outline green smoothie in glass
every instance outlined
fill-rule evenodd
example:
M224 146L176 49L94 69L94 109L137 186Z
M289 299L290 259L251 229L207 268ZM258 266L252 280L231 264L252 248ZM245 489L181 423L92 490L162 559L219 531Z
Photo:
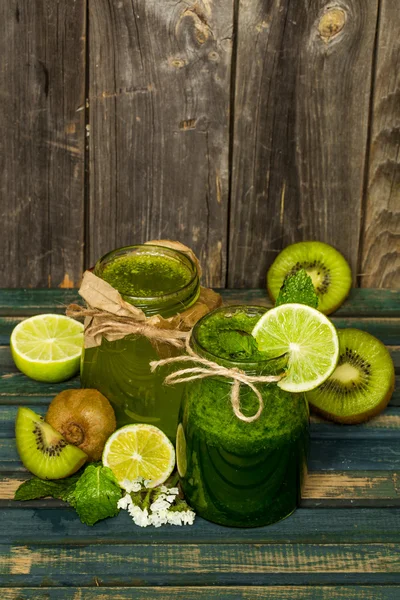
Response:
M103 337L101 345L84 351L81 368L82 387L97 389L109 399L115 411L118 427L136 422L153 424L163 430L172 441L175 437L181 396L181 387L167 387L162 384L171 367L162 367L155 373L150 372L149 361L179 355L182 351L164 342L151 343L145 336L132 334L115 341L108 341ZM199 277L196 266L188 256L177 250L156 245L147 244L125 247L111 252L99 260L94 269L94 273L118 290L124 300L140 308L147 316L160 315L166 319L186 310L197 301L200 291Z
M274 383L256 384L263 397L264 409L259 419L252 422L241 421L234 414L231 402L232 381L221 377L209 377L185 383L177 440L178 470L186 499L199 515L211 521L228 526L253 527L273 523L290 515L296 508L299 502L303 477L306 470L309 435L308 430L309 412L304 396L283 391ZM191 339L192 348L199 355L229 368L238 368L251 375L275 375L281 373L286 362L285 357L267 361L250 332L265 311L260 307L241 306L220 308L206 315L195 325ZM256 414L259 404L254 392L242 384L240 390L241 411L246 417Z

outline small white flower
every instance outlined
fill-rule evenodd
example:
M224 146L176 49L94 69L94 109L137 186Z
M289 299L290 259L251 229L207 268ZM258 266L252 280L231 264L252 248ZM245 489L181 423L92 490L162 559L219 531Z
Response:
M169 488L168 492L171 494L178 495L179 493L179 488L177 487L172 487L174 488Z
M128 492L139 492L142 488L142 486L143 478L140 477L133 480L124 479L122 483L122 487Z
M132 504L128 509L128 511L136 525L140 526L141 527L147 527L150 523L149 517L147 509L142 510L141 508L137 506Z
M166 500L171 504L175 501L176 495L172 494L166 496Z
M170 508L170 504L166 500L159 498L155 501L155 502L150 505L150 509L154 512L157 512L163 510L167 510Z
M150 524L151 524L156 527L160 527L168 522L168 514L167 510L163 509L165 510L160 510L151 514L150 514L149 518Z
M162 485L161 485L159 489L161 490L159 491L164 493L169 491L170 490L166 487L168 486Z
M188 511L184 511L180 512L182 523L186 525L193 525L195 518L195 512L190 510Z
M152 480L150 479L144 479L143 482L143 484L145 488L149 488L151 486L152 482Z
M127 494L119 500L117 505L119 509L127 510L132 503L131 495Z
M181 526L182 524L181 513L177 511L169 511L168 514L168 523L172 525Z

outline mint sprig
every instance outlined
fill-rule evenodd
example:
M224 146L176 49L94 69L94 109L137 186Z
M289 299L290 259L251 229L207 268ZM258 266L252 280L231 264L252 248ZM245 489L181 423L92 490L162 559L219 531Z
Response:
M91 525L104 518L116 516L119 511L117 504L122 495L121 489L111 469L100 464L89 464L82 472L65 479L53 481L42 480L35 477L21 484L15 493L14 499L21 501L50 497L66 501L75 509L83 523Z
M295 303L304 304L314 308L318 308L318 298L311 278L304 269L300 269L295 273L286 277L276 300L276 306L288 303Z

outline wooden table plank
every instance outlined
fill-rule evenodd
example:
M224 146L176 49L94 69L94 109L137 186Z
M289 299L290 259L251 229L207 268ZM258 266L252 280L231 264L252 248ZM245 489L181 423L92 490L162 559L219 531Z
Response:
M311 415L310 431L311 439L384 439L396 438L400 437L400 407L389 407L381 414L367 422L357 425L342 425L325 420L315 415ZM13 438L15 433L15 420L19 406L18 404L0 403L0 438ZM43 398L45 402L38 404L29 402L29 399L19 405L26 406L44 417L51 398Z
M135 526L127 512L123 510L116 518L104 520L91 527L82 524L73 509L56 507L30 508L26 502L26 507L22 509L14 505L8 508L2 508L2 518L0 522L0 540L4 543L16 545L35 544L39 546L67 545L72 546L114 544L131 544L133 554L137 545L150 544L184 545L189 544L278 544L309 544L336 543L349 544L398 543L400 538L400 508L318 508L310 509L300 508L289 518L269 526L243 529L222 527L197 517L193 526L177 527L167 526L160 528L140 528Z
M320 600L324 600L328 597L332 600L397 600L400 596L400 586L360 586L340 586L276 586L261 587L257 586L211 587L134 587L124 588L120 587L70 588L49 587L37 588L10 588L2 590L2 600L189 600L267 600Z
M332 543L298 544L273 543L269 544L186 544L180 545L152 544L112 544L73 546L66 544L60 546L43 546L35 544L19 546L5 544L0 546L0 573L3 586L26 584L28 575L30 585L36 586L42 584L78 586L99 584L150 585L291 585L303 583L314 584L337 584L342 582L370 584L387 583L400 584L400 543L336 544Z
M0 289L0 316L25 316L48 312L63 313L66 305L72 302L82 302L77 289ZM334 314L338 317L355 317L380 316L381 318L400 317L400 292L396 290L383 289L353 288L348 298ZM261 289L215 289L220 293L227 304L253 304L267 306L272 306L265 288Z
M310 471L383 470L400 470L400 436L393 439L378 438L372 440L368 438L360 439L314 439L310 447L309 466ZM14 439L0 438L0 472L25 471L17 452Z

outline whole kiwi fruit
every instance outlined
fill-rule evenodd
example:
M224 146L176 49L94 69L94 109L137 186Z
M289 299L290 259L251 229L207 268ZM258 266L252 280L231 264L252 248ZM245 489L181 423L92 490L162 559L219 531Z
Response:
M67 442L78 447L86 453L90 462L100 460L106 440L116 430L116 421L114 411L107 398L94 389L63 390L54 398L49 407L45 420L64 437Z

